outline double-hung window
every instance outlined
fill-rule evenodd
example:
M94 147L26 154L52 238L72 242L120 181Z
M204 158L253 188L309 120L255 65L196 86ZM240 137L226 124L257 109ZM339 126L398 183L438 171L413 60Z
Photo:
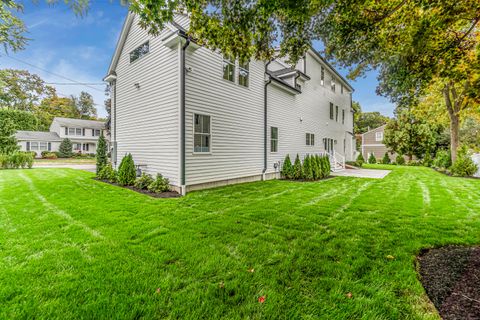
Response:
M210 152L211 148L211 122L210 116L206 115L194 114L194 153L206 153Z
M39 150L39 143L37 142L31 142L30 145L30 149L34 151Z
M376 142L380 142L383 141L383 132L376 132L375 135L375 140Z
M75 128L68 128L68 135L75 135Z
M336 78L332 77L331 82L331 89L334 93L335 92L336 86L335 79Z
M337 106L336 105L335 112L335 121L338 122L339 111L339 107Z
M233 82L235 81L235 59L234 59L231 57L224 57L223 60L223 78L226 80Z
M312 133L306 133L306 145L309 146L314 146L315 144L315 135Z
M325 81L325 73L323 65L321 68L321 80L320 82L323 87L325 83L324 79Z
M149 40L138 47L136 48L131 52L130 53L130 63L132 63L145 55L149 52Z
M92 132L94 136L100 136L100 130L99 129L95 129L93 130L92 128Z
M249 63L248 61L245 63L239 63L239 70L238 81L239 85L241 85L247 87L249 86Z
M77 136L81 136L82 134L82 130L83 129L79 128L74 129L76 130L76 134Z
M330 119L333 120L334 118L334 107L333 103L330 103Z
M271 152L278 152L278 128L276 127L271 127Z

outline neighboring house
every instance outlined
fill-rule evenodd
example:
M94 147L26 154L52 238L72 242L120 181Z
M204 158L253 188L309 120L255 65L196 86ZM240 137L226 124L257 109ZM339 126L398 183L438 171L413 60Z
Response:
M395 162L395 154L393 153L383 144L384 132L386 125L384 125L377 128L368 131L361 135L361 152L365 160L369 160L368 159L372 153L378 161L379 160L382 159L387 152L391 160Z
M199 46L187 38L185 31L189 22L187 16L179 15L156 37L149 35L147 31L138 26L138 17L130 13L125 22L106 79L110 83L112 102L111 138L112 144L112 160L116 168L126 153L131 153L136 164L144 171L151 174L162 173L176 190L184 193L191 190L234 183L278 177L282 162L288 153L293 160L298 153L301 158L308 154L329 153L337 170L347 160L352 160L355 147L353 132L352 86L311 47L306 54L294 67L279 59L269 62L254 60L244 63Z
M73 152L77 153L94 154L96 150L98 139L103 130L105 135L105 123L102 121L86 120L55 117L53 120L48 132L32 131L17 131L16 136L21 151L35 151L37 156L41 156L41 152L45 151L58 152L61 141L67 137L71 140L73 147Z

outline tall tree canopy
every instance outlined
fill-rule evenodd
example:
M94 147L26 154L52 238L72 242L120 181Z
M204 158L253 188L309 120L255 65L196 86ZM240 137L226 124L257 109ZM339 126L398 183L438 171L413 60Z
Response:
M97 110L96 110L93 98L89 93L82 91L78 97L74 96L70 97L73 102L78 112L79 116L83 119L96 119L97 115Z

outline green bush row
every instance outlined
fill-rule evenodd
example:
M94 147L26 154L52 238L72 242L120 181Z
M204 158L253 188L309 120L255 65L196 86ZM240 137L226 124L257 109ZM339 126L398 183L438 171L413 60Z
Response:
M22 152L18 151L7 155L5 154L0 154L0 169L9 169L28 168L32 168L34 157L31 152Z
M330 162L328 156L312 155L307 155L304 159L302 164L298 154L297 155L293 164L293 166L289 155L287 154L282 167L281 173L283 178L287 179L298 180L308 180L312 181L327 178L330 174Z

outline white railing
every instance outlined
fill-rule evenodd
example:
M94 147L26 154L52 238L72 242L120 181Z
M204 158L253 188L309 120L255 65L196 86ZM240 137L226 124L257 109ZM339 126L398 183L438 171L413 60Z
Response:
M330 159L331 167L331 171L336 172L341 171L345 169L345 156L344 156L339 153L335 151L330 152L332 153L327 153Z

